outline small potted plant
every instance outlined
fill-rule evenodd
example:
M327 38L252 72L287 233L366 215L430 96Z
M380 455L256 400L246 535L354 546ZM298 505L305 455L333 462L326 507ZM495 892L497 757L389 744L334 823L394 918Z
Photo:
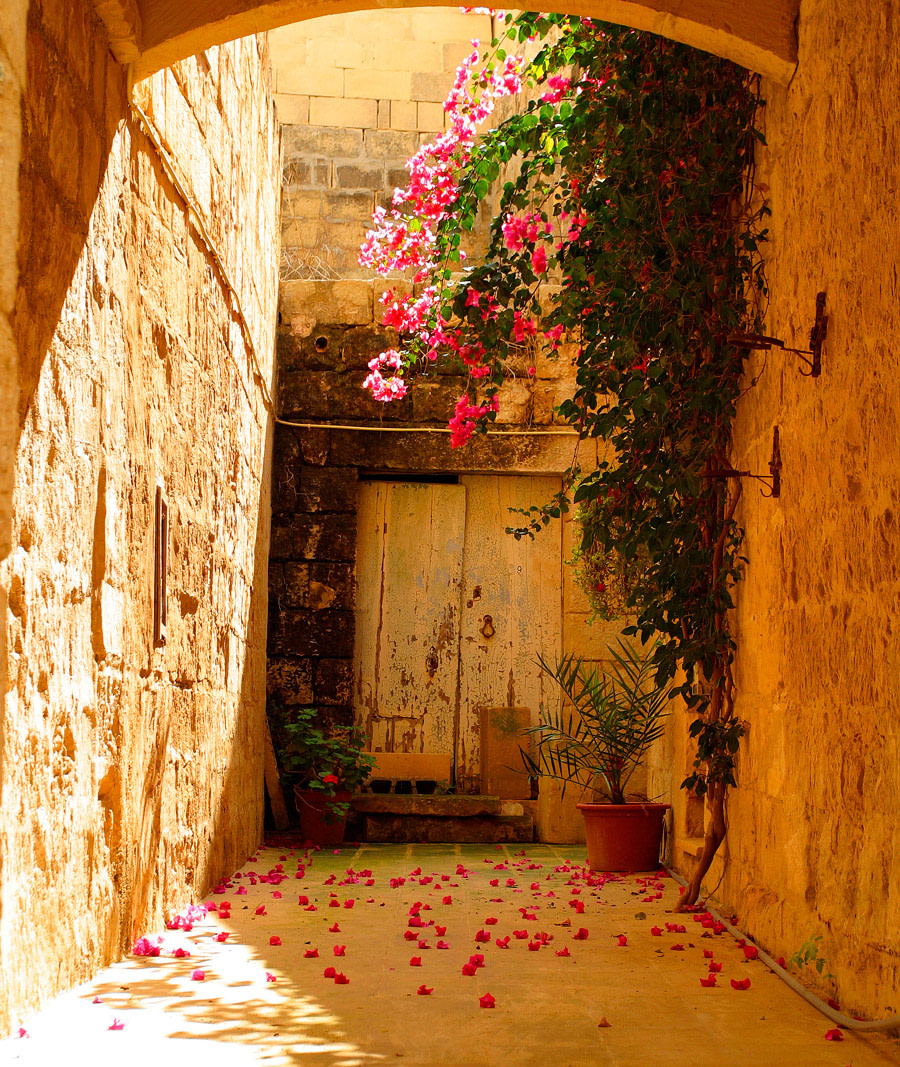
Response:
M603 669L585 664L583 659L570 654L552 664L538 656L539 667L555 682L563 698L557 711L540 708L540 723L526 731L533 739L533 753L521 752L530 775L551 777L566 786L572 783L591 795L591 801L577 804L585 820L588 860L591 869L607 871L657 869L664 816L670 805L639 799L626 801L627 782L642 760L650 744L661 736L668 707L667 692L652 684L652 651L643 657L630 645L620 640L618 649L610 648L611 663Z
M357 726L335 726L326 733L318 723L315 709L306 707L295 711L292 722L283 724L281 731L284 741L281 757L283 775L292 783L301 830L307 840L320 845L335 845L342 841L352 793L357 790L368 777L376 759L364 750L366 737Z

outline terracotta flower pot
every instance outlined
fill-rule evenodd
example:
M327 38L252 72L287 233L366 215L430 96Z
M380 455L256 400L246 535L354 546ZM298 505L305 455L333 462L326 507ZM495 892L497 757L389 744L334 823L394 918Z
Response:
M583 803L575 805L584 815L587 846L588 864L593 871L647 871L658 869L664 815L671 805L664 803L635 803L616 805L606 803Z
M333 797L325 795L320 792L294 786L294 792L296 807L298 814L301 832L306 840L319 846L332 846L342 844L347 816L333 817L328 821L325 817L335 802L350 802L351 794L345 791L338 791Z

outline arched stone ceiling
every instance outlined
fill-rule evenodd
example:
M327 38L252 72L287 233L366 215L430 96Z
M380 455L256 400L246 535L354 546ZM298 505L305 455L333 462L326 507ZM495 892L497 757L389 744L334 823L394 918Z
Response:
M428 0L401 0L382 4L375 0L94 0L98 12L108 27L113 50L120 62L133 64L134 79L141 79L168 65L204 49L238 37L329 14L388 7L457 6ZM796 23L801 0L586 0L543 0L539 8L592 17L653 32L721 56L785 84L791 78L797 63Z

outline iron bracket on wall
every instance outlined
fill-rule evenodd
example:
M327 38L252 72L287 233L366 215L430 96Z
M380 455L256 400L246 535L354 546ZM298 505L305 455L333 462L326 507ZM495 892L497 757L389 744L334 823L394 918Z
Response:
M773 439L772 454L769 464L770 475L756 474L750 471L742 471L729 467L712 470L706 473L705 477L713 479L748 478L763 482L769 491L767 492L761 490L763 496L770 498L780 498L781 484L781 472L782 464L781 460L779 430L777 426L773 429Z
M825 313L826 292L818 292L816 299L815 321L810 331L809 348L805 350L789 347L780 339L764 335L751 333L734 333L728 337L728 343L747 350L761 350L765 351L775 348L794 353L809 367L809 371L799 370L805 376L818 377L821 372L821 360L822 348L827 335L828 317Z

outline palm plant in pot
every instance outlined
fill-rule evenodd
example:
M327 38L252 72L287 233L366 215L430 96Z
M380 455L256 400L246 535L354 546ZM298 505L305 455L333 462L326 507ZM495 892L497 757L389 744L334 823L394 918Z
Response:
M301 831L306 839L320 845L335 845L342 841L352 793L358 789L368 777L375 763L375 758L364 750L366 739L364 734L357 726L335 726L326 732L319 722L315 709L306 707L296 710L292 721L281 727L284 742L281 752L282 772L292 784Z
M569 654L551 664L539 656L538 663L544 673L554 681L563 698L555 712L541 706L539 723L526 732L532 737L532 752L521 751L530 775L554 778L564 786L574 785L592 796L590 802L576 804L585 819L588 859L591 869L607 871L655 869L658 865L664 815L671 805L642 799L627 801L625 787L651 744L661 736L668 707L668 691L653 684L652 651L643 657L630 645L620 640L618 648L610 648L611 663L602 668Z

